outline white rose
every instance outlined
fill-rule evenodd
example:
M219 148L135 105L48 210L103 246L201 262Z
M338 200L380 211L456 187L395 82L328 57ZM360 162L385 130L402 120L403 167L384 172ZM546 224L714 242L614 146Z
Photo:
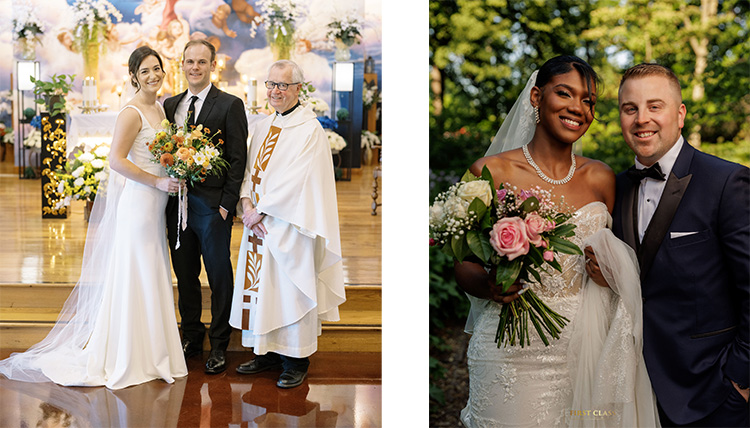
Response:
M81 176L85 172L85 168L84 166L80 166L71 173L72 176L77 178Z
M457 192L458 196L469 203L478 197L486 206L490 206L492 199L492 189L491 189L488 181L484 180L476 180L468 183L464 183L458 188Z
M104 167L104 161L101 159L93 159L95 160L91 161L91 166L96 169L100 169Z
M458 197L452 196L445 203L445 208L451 213L453 217L462 219L467 217L467 212L468 204L469 203Z
M80 161L85 163L90 162L95 159L94 155L91 153L87 152L80 155L78 158Z
M74 185L75 187L79 187L84 185L85 181L81 176L74 181Z
M439 225L443 221L444 213L443 201L436 201L430 208L430 223L435 225Z
M110 151L110 147L106 145L100 145L94 152L96 156L102 158L107 157Z
M108 175L105 171L100 171L96 173L95 172L94 177L95 179L100 182L106 179Z

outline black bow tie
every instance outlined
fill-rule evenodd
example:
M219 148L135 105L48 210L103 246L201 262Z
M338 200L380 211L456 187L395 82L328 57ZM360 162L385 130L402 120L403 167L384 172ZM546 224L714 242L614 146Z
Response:
M634 166L632 166L627 170L626 174L633 182L638 183L644 178L651 178L660 181L665 181L665 176L660 167L658 163L656 163L650 167L642 169L638 169Z

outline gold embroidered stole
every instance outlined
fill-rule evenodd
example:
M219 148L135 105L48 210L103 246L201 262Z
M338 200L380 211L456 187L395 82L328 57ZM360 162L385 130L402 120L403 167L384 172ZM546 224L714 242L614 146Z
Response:
M253 304L257 304L260 271L262 263L262 256L260 248L263 244L263 240L256 236L251 231L248 235L248 240L250 247L247 252L246 269L243 298L242 329L249 330L250 315L251 311L249 306ZM262 181L262 175L265 171L279 139L281 128L275 126L271 126L268 133L259 150L254 162L253 171L251 178L252 185L250 194L253 205L257 205L260 196L258 193L259 187Z

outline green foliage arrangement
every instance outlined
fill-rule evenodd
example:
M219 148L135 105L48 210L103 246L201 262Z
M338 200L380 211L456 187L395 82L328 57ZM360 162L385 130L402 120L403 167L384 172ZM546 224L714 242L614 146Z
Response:
M42 104L46 105L51 116L56 116L61 113L65 113L66 105L65 97L71 90L75 75L53 74L50 81L44 81L40 79L35 79L32 75L30 79L35 86L33 92L37 97L35 101L38 104ZM53 102L54 96L58 97Z

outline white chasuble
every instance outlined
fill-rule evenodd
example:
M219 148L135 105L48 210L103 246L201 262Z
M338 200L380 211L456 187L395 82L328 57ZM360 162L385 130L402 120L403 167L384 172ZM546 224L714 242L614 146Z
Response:
M257 210L267 215L262 222L267 231L265 239L259 239L249 228L244 228L238 259L230 323L234 327L242 330L242 345L252 347L257 355L274 352L293 357L306 357L317 351L317 338L321 333L321 321L339 321L338 306L345 301L336 193L332 160L328 140L310 105L299 107L286 116L272 115L258 122L249 147L246 173L240 193L240 198L250 198ZM238 217L243 214L238 203Z

